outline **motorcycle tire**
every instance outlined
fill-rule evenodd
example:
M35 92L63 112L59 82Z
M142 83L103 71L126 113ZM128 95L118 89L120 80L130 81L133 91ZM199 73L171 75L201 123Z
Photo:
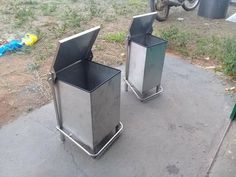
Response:
M182 6L184 10L189 11L194 10L199 4L200 0L185 0Z
M159 22L167 20L169 13L170 6L166 4L164 4L165 0L150 0L150 4L151 12L157 12L156 20L161 21ZM159 8L157 8L158 6L159 4ZM161 3L163 4L160 4Z

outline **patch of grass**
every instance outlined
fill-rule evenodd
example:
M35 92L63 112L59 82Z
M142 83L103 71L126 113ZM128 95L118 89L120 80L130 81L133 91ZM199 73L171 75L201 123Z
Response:
M170 27L160 31L160 37L168 41L168 46L170 49L178 51L180 53L185 56L189 56L188 47L187 47L190 42L192 38L191 39L191 34L189 33L184 32L180 31L177 27L173 26Z
M74 28L77 27L77 28L81 26L81 23L84 19L82 15L73 9L68 7L65 11L63 15L62 20L64 20L64 24L65 26Z
M112 22L117 19L115 15L106 15L102 17L105 22Z
M127 4L122 3L118 3L115 1L112 5L113 10L114 8L115 14L120 15L124 15L128 14L129 10L130 10Z
M114 33L106 34L104 38L106 41L111 42L121 43L125 42L126 36L127 36L125 32L116 32L118 33Z
M89 0L89 10L91 17L101 17L105 10L101 8L101 5L97 2L99 1L93 0Z
M142 12L146 10L147 6L148 3L146 1L140 0L128 0L128 4L132 9L134 13L138 13Z
M43 15L47 16L52 15L52 13L56 11L57 7L56 4L42 4L40 8L43 14Z
M236 77L236 37L234 37L225 39L224 40L221 46L222 50L220 58L223 66L223 71L227 74Z
M160 35L160 37L165 38L163 39L168 40L168 48L177 52L184 56L190 56L190 58L199 58L197 59L207 58L220 61L222 65L222 70L225 74L230 75L236 77L236 36L227 38L220 38L215 36L211 36L203 37L196 34L180 31L177 27L173 26L163 29L159 32L155 32L155 33Z
M55 38L59 38L63 36L66 32L68 28L66 25L67 24L62 24L64 25L57 25L50 28L49 31L51 31L51 33L54 37L55 35Z
M101 51L105 49L104 46L100 45L96 45L94 46L96 50Z
M25 1L21 2L22 4L27 5L37 5L39 3L37 1L33 0L23 0Z
M16 8L15 16L16 22L15 20L15 25L16 27L20 27L24 25L26 22L31 20L34 19L34 13L33 9L24 7L19 7L21 8Z
M20 51L20 53L25 54L31 54L32 50L32 47L28 46L23 46Z
M133 15L135 14L144 13L144 11L145 11L147 7L146 8L147 4L146 1L140 0L128 0L126 1L121 3L121 2L114 1L112 4L112 7L115 12L117 15L121 15L121 16L129 14Z
M36 36L37 34L38 40L40 40L47 34L40 29L41 28L36 27L33 32Z
M40 67L40 65L39 64L34 62L35 63L28 64L27 66L27 70L30 72L38 71Z

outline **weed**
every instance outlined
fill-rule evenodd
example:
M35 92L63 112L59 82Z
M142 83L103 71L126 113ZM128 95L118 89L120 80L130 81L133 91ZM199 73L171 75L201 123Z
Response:
M95 49L99 51L101 51L105 49L102 45L95 45Z
M146 3L147 4L145 1L141 0L128 0L128 5L132 10L134 13L139 13L145 11L146 7Z
M114 22L112 21L116 20L116 16L114 15L106 15L104 16L103 17L104 21L107 22Z
M43 15L48 16L48 15L52 15L52 13L56 11L57 7L55 4L42 4L41 8L40 6L42 13L43 11Z
M231 37L226 39L213 36L206 37L202 37L196 34L189 33L181 31L177 28L175 26L171 26L171 27L161 30L159 34L163 38L167 40L168 40L168 46L169 48L178 52L183 55L188 56L192 58L197 58L199 59L207 57L218 60L222 63L222 68L223 72L229 75L236 76L236 37ZM154 32L157 33L159 32Z
M116 2L115 1L112 5L112 6L116 14L119 15L135 14L145 11L146 7L146 2L141 0L129 0L122 3Z
M126 15L129 11L128 5L127 4L114 2L112 5L112 6L114 10L117 15Z
M82 15L77 13L76 11L71 8L67 8L69 9L66 9L63 15L62 19L64 20L65 24L65 26L70 27L80 27L81 25L81 21L83 21L83 17Z
M100 7L102 6L95 1L97 0L89 0L89 10L91 17L100 17L104 12L104 10Z
M34 34L36 34L38 38L38 40L40 40L47 34L40 29L41 28L36 27L34 31Z
M126 33L124 32L116 32L118 33L113 33L107 34L104 38L106 41L111 42L121 43L125 42L126 37Z
M168 41L168 47L171 49L175 50L179 52L183 55L185 56L189 56L188 47L188 45L191 41L191 34L184 32L180 31L179 29L174 26L172 26L168 28L160 31L160 36L164 39Z
M37 5L39 3L37 1L33 0L26 0L22 2L22 4L27 5Z
M29 8L24 7L22 8L18 8L16 11L15 15L16 21L15 25L16 27L20 27L25 24L25 22L30 20L33 19L34 19L34 14L33 10L32 10Z
M226 74L231 75L236 77L236 45L236 37L231 37L233 38L228 38L224 40L221 47L222 47L222 50L220 58L222 62L223 66L223 70Z
M67 24L62 24L64 25L59 25L53 26L53 27L49 29L56 38L59 38L63 36L66 32L68 28L66 25Z
M19 51L23 54L31 54L32 50L32 47L28 46L25 46Z
M27 65L27 69L29 72L33 72L39 70L40 66L38 63L32 63Z
M28 107L26 111L28 113L33 111L33 108L32 107Z

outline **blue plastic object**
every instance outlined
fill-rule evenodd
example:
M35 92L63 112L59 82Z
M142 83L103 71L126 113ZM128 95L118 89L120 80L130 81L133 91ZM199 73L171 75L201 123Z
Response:
M13 52L23 47L23 45L22 41L18 40L13 40L8 43L1 46L0 47L0 57L2 56L7 52Z

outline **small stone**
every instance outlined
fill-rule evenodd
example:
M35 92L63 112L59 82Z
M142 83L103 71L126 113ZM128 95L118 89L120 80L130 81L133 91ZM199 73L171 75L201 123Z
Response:
M207 66L209 67L205 67L205 69L216 69L216 66Z
M176 19L179 21L183 21L185 19L180 17Z
M119 56L124 57L125 55L125 53L121 53L121 55Z
M228 88L225 88L225 91L232 91L236 90L236 87L232 87Z

